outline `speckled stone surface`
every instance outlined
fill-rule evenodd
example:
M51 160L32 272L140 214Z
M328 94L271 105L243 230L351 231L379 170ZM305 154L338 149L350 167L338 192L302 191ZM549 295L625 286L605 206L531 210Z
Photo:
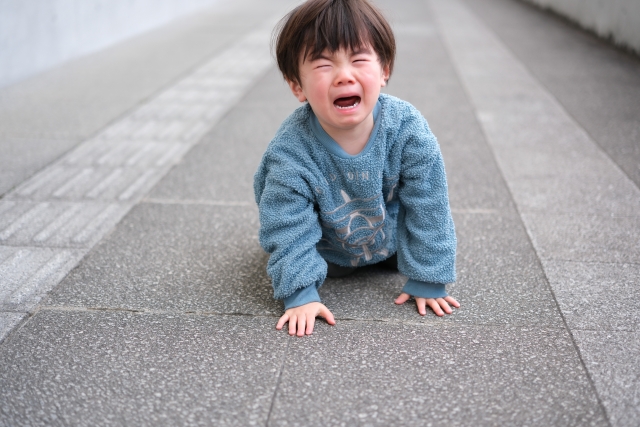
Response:
M634 55L629 55L558 17L540 10L524 2L507 0L465 0L465 4L496 33L507 47L527 68L562 104L573 117L636 184L640 187L640 146L636 143L640 129L640 115L632 113L640 110L640 59Z
M565 179L573 179L577 184L556 188L552 191L541 190L539 186L540 181L544 182L545 178L524 179L511 183L518 196L518 201L525 212L549 212L565 214L575 214L635 216L640 210L640 198L629 198L625 196L635 184L622 174L616 174L615 178L608 174L600 174L592 170L586 173L564 174ZM595 200L590 194L596 188L597 194ZM577 156L573 159L577 162L582 162ZM549 187L553 186L552 182L548 179Z
M640 265L632 264L588 263L578 262L549 261L545 263L545 271L563 314L570 328L582 330L640 330Z
M573 332L575 339L579 346L582 357L597 388L599 395L605 406L612 425L623 427L631 427L640 425L640 372L640 331L606 331L580 330Z
M113 233L90 253L80 265L68 275L44 304L55 306L71 306L140 309L176 310L182 312L199 311L211 313L277 314L282 311L282 305L273 299L271 285L266 272L267 256L259 245L257 238L258 223L257 208L251 207L161 204L143 203L134 208Z
M195 148L188 153L178 166L167 175L149 195L149 199L190 200L226 202L244 202L254 206L253 177L264 151L283 120L300 104L291 94L289 89L276 69L271 69L238 104Z
M621 332L635 333L637 313L633 274L640 250L638 205L640 198L638 187L637 115L627 113L638 109L638 58L626 55L570 25L521 2L505 0L460 1L430 0L441 33L481 125L541 264L544 268L576 347L586 362L590 354L604 354L608 343L602 339L607 328L616 329L610 339L630 339ZM628 385L636 378L633 348L626 341L611 353L617 356L616 364L603 357L594 363L584 362L606 411L611 425L626 425L637 421L637 389ZM601 334L590 342L578 338L594 331ZM611 378L623 385L613 393L610 388ZM610 382L593 380L599 376ZM619 378L612 372L624 372Z
M267 257L257 242L257 213L255 208L243 207L144 203L136 207L112 235L92 252L79 267L72 271L44 304L53 306L114 307L132 309L164 309L224 313L281 314L281 303L273 300L270 282L265 270ZM448 290L464 307L448 320L481 324L501 323L559 326L561 321L548 285L517 217L472 214L462 215L455 214L459 239L458 262L459 281ZM418 316L413 301L399 307L392 303L406 280L400 274L369 267L345 278L327 280L319 295L337 317L365 319L398 319L414 321L441 321L431 313L424 317Z
M271 321L259 317L233 316L182 316L170 314L136 314L125 312L99 312L41 311L0 347L0 403L2 410L0 424L18 426L121 425L154 426L199 425L249 426L265 425L287 343L286 336L276 332Z
M447 288L463 305L450 316L419 315L412 300L399 307L393 303L406 279L398 273L373 266L342 279L328 279L319 294L338 319L335 327L319 319L312 337L296 338L274 328L283 304L274 300L265 268L268 258L257 243L258 217L252 190L252 178L263 151L283 119L299 104L273 67L88 255L77 265L40 305L0 313L0 330L19 324L0 345L0 425L79 425L458 426L629 426L638 424L638 261L638 198L625 197L634 187L594 143L584 150L584 141L603 134L576 132L577 122L544 111L531 99L557 99L580 124L586 116L564 101L563 92L543 77L538 86L495 75L477 88L499 116L483 113L458 66L436 13L461 13L450 5L473 3L456 0L378 0L394 26L398 42L398 60L386 92L410 101L424 114L440 142L447 169L451 204L458 236L457 282ZM593 72L630 78L615 63L578 66L594 46L584 43L582 52L563 52L560 43L536 48L541 39L513 23L505 6L501 20L529 52L506 51L507 60L520 59L531 69L574 74L587 103L603 88L580 83ZM83 135L125 102L119 97L145 75L136 71L111 97L77 115L70 114L78 98L31 129L38 134L59 125L55 138L70 130ZM227 22L213 30L225 34L215 45L187 47L181 57L184 63L234 37L233 29L249 28L273 7L261 2L244 22ZM629 137L628 114L635 101L626 95L597 122L609 129L611 137ZM505 0L481 0L470 5L475 16L490 21L481 5L516 5ZM506 63L486 60L470 71L493 73ZM571 54L572 63L534 60L557 49L558 59ZM160 81L156 75L128 95L135 97ZM461 43L460 51L477 53L487 46ZM558 175L567 184L561 188L545 184ZM66 88L61 85L43 93L43 101ZM170 55L142 65L140 70L165 62ZM560 28L546 42L563 41ZM213 34L205 31L194 39L206 42ZM175 72L179 64L160 71L165 77ZM0 253L0 271L11 261ZM181 54L177 40L168 53ZM473 37L479 27L462 26ZM622 125L618 134L605 120ZM230 6L241 14L241 2ZM4 252L16 255L16 245Z
M397 62L392 77L384 91L412 103L426 118L440 145L444 157L449 189L450 204L453 209L474 209L493 210L512 209L513 202L476 118L473 108L452 64L435 25L427 2L415 2L409 7L398 8L391 2L382 0L381 5L397 25L395 29L397 40Z
M584 426L606 426L607 422L576 355L574 346L564 330L533 328L413 325L359 322L342 322L333 327L323 325L311 338L293 340L284 366L269 426L416 426L577 425Z
M562 320L542 270L517 215L461 214L453 214L458 236L457 283L448 286L448 292L460 302L463 307L442 320L429 310L427 316L419 317L413 300L397 307L393 302L407 279L399 274L373 267L361 269L353 275L338 279L328 279L320 289L320 295L336 316L359 319L393 319L417 322L459 322L479 324L494 324L533 325L561 327Z
M516 203L522 212L536 212L564 214L609 215L631 216L636 215L640 208L640 197L627 197L638 189L630 178L617 168L614 162L604 154L599 146L591 141L590 136L581 128L568 129L571 123L546 123L541 119L537 122L533 119L529 130L520 123L501 124L501 134L509 134L497 154L503 171L507 179ZM508 144L515 138L523 135L516 144Z
M542 213L527 213L522 215L523 219L531 231L533 243L539 256L544 259L592 262L625 263L640 263L640 216L626 216L614 217L574 214L561 214L553 215Z

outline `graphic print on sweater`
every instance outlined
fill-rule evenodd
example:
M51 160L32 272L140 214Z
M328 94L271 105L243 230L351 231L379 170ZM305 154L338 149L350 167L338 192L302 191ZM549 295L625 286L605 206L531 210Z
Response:
M367 199L359 198L351 199L345 191L341 189L341 194L344 201L342 205L331 211L321 213L323 236L318 245L318 250L338 250L344 254L351 255L351 266L358 266L361 260L370 261L376 253L386 257L389 253L386 245L388 238L383 229L385 223L386 213L381 194Z

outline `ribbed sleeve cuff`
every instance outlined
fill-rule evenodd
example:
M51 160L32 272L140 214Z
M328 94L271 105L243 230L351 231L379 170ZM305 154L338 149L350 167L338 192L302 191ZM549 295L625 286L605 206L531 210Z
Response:
M430 282L423 282L411 279L409 279L403 288L402 292L412 295L413 297L428 298L442 298L448 296L446 291L445 284Z
M316 286L312 284L312 285L297 290L290 296L285 298L284 301L285 310L303 305L312 302L321 302Z

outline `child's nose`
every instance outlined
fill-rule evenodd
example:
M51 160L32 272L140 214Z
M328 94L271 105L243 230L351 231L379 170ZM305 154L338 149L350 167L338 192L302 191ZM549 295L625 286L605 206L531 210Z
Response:
M338 67L337 72L334 83L337 85L341 85L354 83L355 80L352 72L349 67Z

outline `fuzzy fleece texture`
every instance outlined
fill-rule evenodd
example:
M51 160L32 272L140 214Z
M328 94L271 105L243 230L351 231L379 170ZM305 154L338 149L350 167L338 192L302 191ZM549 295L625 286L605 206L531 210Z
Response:
M320 300L317 290L325 280L327 271L326 261L343 266L355 267L377 263L398 252L398 270L410 279L402 290L416 297L436 298L447 296L445 284L455 281L456 236L450 210L444 165L439 146L425 119L410 103L382 93L374 112L374 128L362 153L349 155L323 130L309 105L300 106L283 123L268 147L254 178L255 197L259 208L260 226L259 239L262 246L270 255L267 271L272 280L275 299L284 299L285 309Z

